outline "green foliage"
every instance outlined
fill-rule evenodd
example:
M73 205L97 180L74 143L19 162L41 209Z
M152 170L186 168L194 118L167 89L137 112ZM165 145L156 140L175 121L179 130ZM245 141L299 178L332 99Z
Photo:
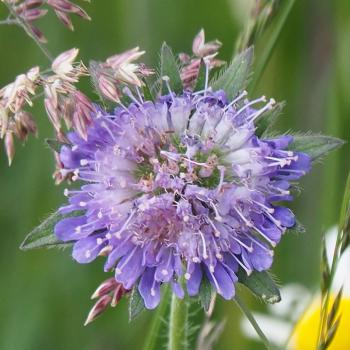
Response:
M199 91L204 89L205 87L206 73L207 69L205 64L203 60L201 60L200 67L198 74L198 75L194 89L194 91Z
M268 136L269 133L275 124L278 118L281 114L284 107L285 107L285 102L281 102L276 104L272 110L268 111L261 116L256 122L256 130L255 134L260 137L263 137Z
M199 297L201 304L203 308L206 312L209 310L210 304L212 299L213 291L212 287L210 283L207 279L208 278L202 278L202 279L199 292Z
M218 77L214 78L209 84L213 89L215 91L220 89L224 90L226 94L228 99L230 100L246 87L248 79L250 74L250 70L253 58L253 53L254 51L252 47L250 47L235 57L232 61L228 66L223 68L219 73Z
M145 308L144 302L138 290L138 286L137 285L133 287L130 297L129 302L129 320L130 322L134 320Z
M63 219L68 217L79 216L82 212L76 212L68 214L62 215L57 211L52 214L26 236L20 247L21 250L29 250L46 247L61 247L61 248L73 245L69 242L63 242L57 239L56 235L54 233L54 228L57 223Z
M165 76L169 77L169 83L173 92L177 93L181 93L183 89L182 83L180 75L179 68L177 61L170 47L164 42L161 48L160 63L160 70L161 78ZM169 92L163 80L162 85L162 95L168 94Z
M245 272L241 270L238 272L239 282L247 287L252 293L260 298L264 301L271 304L278 303L281 299L281 297L279 289L268 272L266 271L258 272L254 271L249 277Z
M294 141L289 147L289 149L294 151L303 152L309 155L313 161L317 160L322 158L332 151L337 149L343 145L344 141L340 139L334 137L322 135L315 135L309 134L311 135L300 135L294 136Z

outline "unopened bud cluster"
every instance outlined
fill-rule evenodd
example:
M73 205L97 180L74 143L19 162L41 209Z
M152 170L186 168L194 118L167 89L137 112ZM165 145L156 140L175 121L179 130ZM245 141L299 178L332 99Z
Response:
M85 19L90 20L90 18L86 12L81 7L70 1L66 0L2 0L8 7L10 11L10 19L17 21L19 25L24 23L34 37L36 37L40 42L44 43L48 42L46 38L39 28L37 27L36 22L47 14L50 8L54 11L57 17L65 26L71 30L75 30L70 16L75 15Z

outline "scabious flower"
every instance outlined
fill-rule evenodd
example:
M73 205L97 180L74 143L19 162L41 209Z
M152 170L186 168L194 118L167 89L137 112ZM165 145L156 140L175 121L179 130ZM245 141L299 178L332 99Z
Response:
M68 133L70 144L61 146L60 157L64 172L73 174L73 180L79 181L79 188L65 190L69 203L59 209L62 214L74 213L62 220L55 226L55 234L61 241L74 242L73 257L78 263L89 263L99 256L106 256L104 271L114 271L116 281L126 291L137 287L147 308L153 309L160 303L161 284L170 284L174 293L180 298L185 296L184 285L189 296L196 296L204 279L208 280L219 295L226 299L234 298L238 270L248 273L270 269L273 259L273 250L287 229L295 226L295 218L290 209L278 203L292 200L291 190L293 183L311 169L309 155L287 149L294 137L286 135L272 138L259 138L256 134L256 121L276 104L272 98L268 103L264 97L249 101L245 90L229 101L224 91L214 91L206 84L204 90L195 92L187 90L177 95L171 89L171 81L164 79L170 93L159 97L154 101L149 100L138 90L137 99L128 88L123 90L131 102L126 105L121 103L111 114L97 107L87 130L85 139L75 132Z

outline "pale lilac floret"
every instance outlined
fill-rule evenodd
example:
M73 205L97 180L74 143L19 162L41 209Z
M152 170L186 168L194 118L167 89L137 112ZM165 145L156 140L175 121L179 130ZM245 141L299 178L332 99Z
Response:
M184 298L183 281L190 296L197 296L203 279L207 279L218 293L225 299L233 299L239 269L248 274L269 269L273 260L273 249L279 242L284 232L296 224L292 211L278 203L292 200L291 190L293 182L310 170L310 158L305 154L287 150L293 139L290 135L263 140L255 135L255 122L268 110L272 108L274 100L264 104L264 98L253 101L244 100L246 93L242 93L232 101L227 101L224 91L212 92L207 89L201 92L185 92L179 97L173 93L159 98L156 102L136 100L127 107L119 107L111 114L100 112L94 116L86 142L75 133L68 134L71 145L62 147L60 155L65 171L71 171L82 186L78 189L65 190L69 200L67 205L61 208L62 213L78 212L78 216L63 219L55 226L55 232L60 241L74 241L73 258L80 263L89 263L100 255L106 255L105 271L114 270L116 280L126 289L138 288L147 308L152 309L159 305L162 284L169 283L178 298Z

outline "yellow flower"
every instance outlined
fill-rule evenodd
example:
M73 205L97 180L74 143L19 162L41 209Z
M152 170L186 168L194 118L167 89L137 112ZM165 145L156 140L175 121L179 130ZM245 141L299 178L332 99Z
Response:
M288 349L291 350L311 350L316 349L318 330L320 319L320 301L316 300L310 306L301 317L295 326L291 340ZM344 296L341 301L338 313L341 317L338 329L334 338L328 350L350 350L350 296ZM329 305L332 305L335 297L335 295L331 296Z

